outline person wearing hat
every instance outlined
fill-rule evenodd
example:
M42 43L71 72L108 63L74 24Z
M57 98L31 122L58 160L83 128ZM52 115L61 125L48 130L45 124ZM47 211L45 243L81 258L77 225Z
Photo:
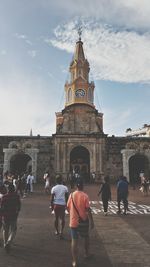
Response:
M1 200L1 211L3 227L3 235L4 247L7 253L8 251L9 253L11 246L11 244L16 234L17 228L17 220L19 212L21 207L20 196L15 192L15 188L13 184L9 184L11 185L8 185L8 190L7 194L3 195L2 199Z
M67 207L69 212L70 218L69 227L70 225L71 235L71 242L72 262L72 266L75 267L77 266L77 260L78 254L77 256L78 244L78 240L79 236L83 238L84 238L84 242L85 256L86 260L92 256L90 253L89 227L89 225L91 229L94 228L94 223L90 207L88 195L84 192L83 191L83 182L81 179L76 185L76 190L72 193L70 195L67 203ZM80 222L81 220L82 224Z

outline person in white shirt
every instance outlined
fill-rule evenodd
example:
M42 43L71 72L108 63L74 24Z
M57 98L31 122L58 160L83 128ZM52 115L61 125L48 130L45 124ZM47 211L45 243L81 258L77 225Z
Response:
M31 192L32 194L33 190L33 184L35 181L35 179L33 175L32 174L31 172L27 177L26 184L27 182L27 187L26 191L29 192Z
M54 225L55 227L55 233L56 235L60 235L60 239L63 239L63 232L65 224L65 213L66 205L68 198L68 190L67 186L63 185L62 183L62 179L59 175L56 179L56 185L52 187L51 192L51 206L52 212L54 209L55 219ZM59 223L60 221L60 225L59 227Z
M44 174L44 178L43 176L45 183L45 193L48 194L50 193L50 177L49 172L47 172Z

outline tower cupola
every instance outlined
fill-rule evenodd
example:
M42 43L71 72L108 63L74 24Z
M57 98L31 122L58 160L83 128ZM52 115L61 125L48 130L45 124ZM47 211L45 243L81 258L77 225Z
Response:
M79 34L79 39L76 43L75 50L73 57L73 60L71 61L69 70L70 74L70 80L66 82L65 86L66 100L65 106L69 106L69 105L81 103L90 105L94 107L94 82L89 82L89 73L90 69L88 60L86 59L84 54L83 43L81 40L81 31Z

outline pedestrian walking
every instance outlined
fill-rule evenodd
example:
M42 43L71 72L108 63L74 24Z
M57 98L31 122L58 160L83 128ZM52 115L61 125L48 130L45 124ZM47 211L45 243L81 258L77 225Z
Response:
M51 206L52 212L54 209L55 219L55 223L54 221L55 229L55 234L60 236L60 239L63 239L63 233L65 225L65 213L66 205L68 198L68 189L66 185L64 185L62 180L61 176L58 176L56 179L56 185L52 187L51 192Z
M13 184L9 184L11 185L8 185L8 193L4 195L3 196L1 200L1 211L3 227L3 237L4 247L7 253L8 251L9 253L11 246L13 240L14 240L17 230L17 220L18 216L21 206L20 198L18 194L15 192L15 188Z
M49 172L46 172L43 177L45 183L44 190L45 188L45 193L48 194L50 193L50 177Z
M94 227L94 223L90 208L89 199L88 195L84 192L83 191L83 182L81 179L76 185L76 190L71 194L70 195L67 204L68 209L70 216L70 222L69 224L71 232L71 242L72 262L72 266L75 267L77 266L78 254L77 255L78 247L78 240L79 236L83 238L84 238L84 240L85 258L87 259L91 257L90 250L89 228L89 224L91 229Z
M70 188L73 189L74 187L74 185L75 183L73 174L70 172L68 175L68 181L70 185Z
M27 181L26 183L27 179L27 173L22 173L21 175L22 187L23 197L27 196L26 195L26 193Z
M101 194L103 205L104 213L106 217L108 213L108 203L110 199L111 201L111 191L109 181L109 176L105 176L104 179L104 184L103 182L99 192L98 193L98 197Z
M6 187L2 184L0 186L0 206L1 208L1 202L3 195L7 193ZM2 226L2 213L0 208L0 232L1 232Z
M16 191L19 195L20 194L21 197L23 197L23 181L20 175L18 175L16 182Z
M0 186L3 185L3 176L0 172Z
M32 173L31 173L27 176L26 185L26 191L25 189L26 193L33 193L33 184L35 183L35 179Z
M149 179L146 177L145 177L144 173L143 176L141 178L141 184L140 191L144 194L142 195L147 196L148 195L149 187Z
M96 178L96 174L97 173L93 172L91 174L91 183L95 183Z
M120 204L122 200L124 207L124 213L122 214L126 215L127 214L128 206L128 182L126 177L124 176L120 177L120 178L117 184L117 196L118 208L118 212L116 213L120 214L121 212Z

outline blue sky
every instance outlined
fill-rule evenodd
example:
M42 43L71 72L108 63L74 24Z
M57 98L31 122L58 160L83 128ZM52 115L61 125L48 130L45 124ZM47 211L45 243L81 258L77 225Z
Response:
M123 136L127 128L137 129L142 127L145 123L150 124L150 18L150 0L69 0L54 1L46 0L1 0L0 17L0 135L29 135L31 127L34 135L50 135L55 133L55 112L61 111L64 107L64 86L65 82L68 77L68 71L78 36L77 31L78 25L81 24L83 29L82 36L85 54L90 64L90 79L95 81L95 106L99 111L104 113L104 132L109 135Z

